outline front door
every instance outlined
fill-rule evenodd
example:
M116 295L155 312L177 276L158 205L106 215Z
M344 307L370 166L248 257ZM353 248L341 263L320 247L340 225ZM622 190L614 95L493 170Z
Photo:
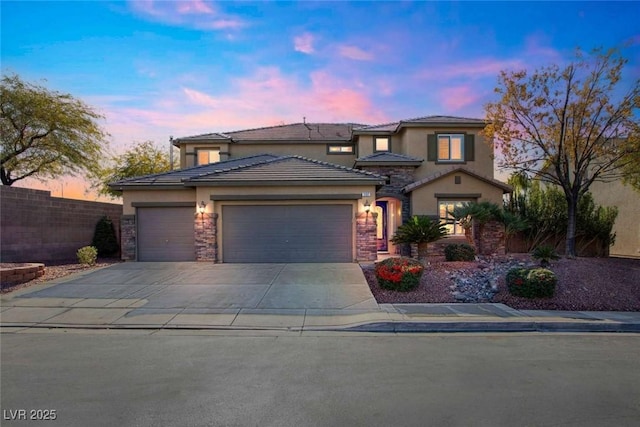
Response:
M383 252L388 250L388 232L387 215L388 201L376 201L375 211L377 214L377 250Z

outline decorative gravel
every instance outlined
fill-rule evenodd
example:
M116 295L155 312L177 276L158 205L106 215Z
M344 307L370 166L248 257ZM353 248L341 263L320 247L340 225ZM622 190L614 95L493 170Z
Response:
M536 264L527 254L514 254L505 257L484 259L472 262L447 262L442 258L433 258L429 260L419 286L410 292L397 292L383 289L378 286L373 269L373 265L363 265L362 269L374 296L379 303L444 303L467 302L493 302L502 303L517 309L571 310L576 311L640 311L640 259L604 258L589 258L563 259L553 262L549 268L557 274L558 283L554 297L543 299L529 299L511 296L507 291L504 276L510 268L520 265L527 266Z

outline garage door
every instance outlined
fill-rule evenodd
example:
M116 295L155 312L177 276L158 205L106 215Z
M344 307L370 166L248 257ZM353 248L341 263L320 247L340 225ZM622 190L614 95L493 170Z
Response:
M222 223L223 237L223 262L234 262L238 263L259 262L352 262L352 205L256 205L254 206L224 206Z
M153 207L151 208L137 208L138 230L138 261L195 261L194 215L195 211L193 207Z

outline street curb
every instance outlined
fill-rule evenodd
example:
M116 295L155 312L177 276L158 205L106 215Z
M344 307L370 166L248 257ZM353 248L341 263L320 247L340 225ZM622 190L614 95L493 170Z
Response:
M204 325L196 326L166 325L162 326L140 325L110 325L46 324L25 324L13 323L0 325L0 332L5 328L42 329L58 330L67 329L102 330L147 330L192 331L196 330L243 331L256 331L308 332L327 331L332 332L404 333L521 333L525 332L556 333L640 333L640 323L585 322L442 322L375 322L351 326L303 327L245 326L241 327L225 326L208 326Z
M597 332L640 333L640 323L634 323L570 322L377 322L341 329L345 331L362 332L414 333L419 332L423 333L470 332Z

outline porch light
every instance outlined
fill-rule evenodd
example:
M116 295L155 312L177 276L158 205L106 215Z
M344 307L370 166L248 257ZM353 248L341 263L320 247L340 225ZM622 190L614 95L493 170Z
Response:
M367 199L366 198L363 204L365 209L365 212L368 214L370 212L371 202Z
M198 212L202 215L204 214L206 207L206 203L203 201L201 201L198 207Z

